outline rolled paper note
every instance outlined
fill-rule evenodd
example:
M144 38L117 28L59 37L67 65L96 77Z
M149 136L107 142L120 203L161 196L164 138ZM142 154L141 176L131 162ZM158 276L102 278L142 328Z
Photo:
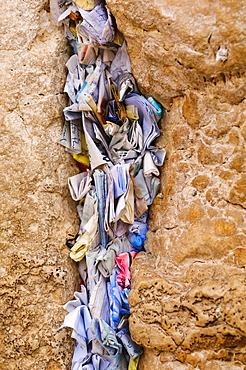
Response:
M68 184L71 195L73 199L73 200L78 201L85 197L91 188L91 183L92 179L89 173L90 172L84 172L68 178Z

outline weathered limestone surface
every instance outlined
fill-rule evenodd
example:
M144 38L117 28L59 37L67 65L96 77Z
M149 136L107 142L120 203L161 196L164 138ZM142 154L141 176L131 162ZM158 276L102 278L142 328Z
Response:
M171 1L163 0L107 0L117 22L127 40L134 73L142 92L151 94L165 106L167 111L158 145L167 149L167 158L162 174L162 190L152 207L147 246L149 252L136 257L133 268L133 290L129 299L132 307L131 328L133 338L146 348L140 364L141 369L172 370L242 370L246 364L245 338L246 332L245 273L246 254L245 219L246 193L245 144L246 133L245 112L246 2L236 0L200 0L196 2L175 0ZM65 76L64 64L67 58L67 47L62 31L50 25L48 3L43 0L37 1L5 0L1 5L1 193L1 239L0 294L1 298L0 321L0 369L7 370L64 370L69 368L74 343L68 338L67 331L57 331L64 317L63 304L72 297L78 282L76 268L69 258L64 242L68 234L77 231L77 220L74 203L70 199L66 185L67 177L77 171L69 157L57 143L62 124L61 114L66 98L62 93ZM219 49L228 49L228 59L224 62L215 60Z
M140 369L183 370L197 369L204 370L233 370L246 369L246 298L245 293L246 235L245 212L246 204L246 152L245 148L246 130L245 110L246 106L245 60L246 52L246 3L242 1L203 0L195 2L175 0L128 1L108 0L109 7L115 16L119 28L126 36L134 74L143 93L151 94L166 107L167 113L162 125L162 135L156 144L167 149L167 158L162 173L162 188L151 209L151 219L147 242L148 253L142 253L135 258L133 266L133 290L129 296L132 309L131 330L133 338L146 348L140 364ZM225 49L228 53L226 61L216 61L217 51Z
M0 206L1 210L0 223L1 246L0 251L1 264L0 269L0 370L64 370L69 368L74 344L66 330L57 331L65 316L62 305L72 297L78 281L76 267L71 261L64 243L68 233L74 233L77 229L76 209L68 194L67 177L77 171L69 157L57 143L62 126L62 109L66 103L66 99L62 92L65 78L65 63L67 59L67 48L62 31L50 25L48 3L43 0L21 1L1 1L1 134L1 157Z

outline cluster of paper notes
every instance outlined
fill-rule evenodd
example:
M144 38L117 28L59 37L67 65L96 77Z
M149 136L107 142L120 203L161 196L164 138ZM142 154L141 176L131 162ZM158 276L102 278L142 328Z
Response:
M71 258L77 262L82 283L80 292L75 292L75 298L64 306L69 313L66 317L63 326L73 328L72 336L76 341L72 363L72 370L117 370L136 370L142 349L131 338L128 325L130 310L128 301L131 285L130 267L137 253L144 250L144 243L148 229L148 209L160 188L159 168L164 163L165 151L154 146L153 142L159 135L158 122L161 118L162 108L152 97L141 95L131 71L131 66L124 37L117 29L115 21L104 2L99 0L77 0L71 1L51 0L52 22L63 25L71 50L71 56L66 65L68 72L64 91L68 94L69 104L64 110L65 124L59 141L77 162L80 172L67 180L72 198L77 202L77 210L81 221L78 233L75 237L67 241Z

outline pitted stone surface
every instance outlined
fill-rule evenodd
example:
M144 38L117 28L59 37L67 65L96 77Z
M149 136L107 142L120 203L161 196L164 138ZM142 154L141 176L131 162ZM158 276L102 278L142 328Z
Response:
M145 0L129 0L125 1L109 0L107 2L116 18L118 27L124 34L127 40L134 73L143 92L154 95L158 99L167 105L171 102L173 97L185 95L187 90L203 92L213 87L213 96L231 104L237 104L244 99L246 86L244 82L246 46L245 45L246 29L244 21L246 6L243 0L238 1L202 0L191 6L190 2L186 1L175 0L170 3L168 0L155 0L146 2ZM226 62L215 60L220 49L228 49Z
M155 368L166 369L178 369L176 361L182 362L186 366L179 368L190 369L195 368L199 364L198 369L205 369L211 359L220 359L230 361L231 369L244 368L246 356L245 350L246 334L246 304L245 289L246 281L244 269L240 269L224 264L219 265L215 262L206 262L196 261L180 268L173 269L170 265L158 266L158 261L146 253L142 253L134 259L133 276L134 285L130 295L131 312L130 325L132 335L135 341L144 346L146 350L141 361L141 368L147 369L148 360L156 363ZM225 368L221 365L215 361L218 370ZM240 366L236 366L235 358L241 358L237 361ZM217 357L219 352L222 357Z
M1 205L0 230L1 240L0 295L1 299L0 318L1 325L0 332L0 369L23 370L64 370L69 368L74 344L65 330L58 331L66 313L61 306L72 298L78 283L76 267L69 258L69 252L64 245L67 235L77 231L76 207L70 199L67 184L67 177L77 172L72 160L57 143L62 127L62 110L66 103L63 87L65 79L65 63L68 57L66 44L62 31L49 23L50 16L48 3L44 1L6 1L1 3L1 150L1 177L0 188Z
M192 7L191 2L162 0L144 1L129 0L125 1L107 0L119 27L126 37L134 74L143 93L151 94L168 109L162 125L162 135L156 144L167 149L167 158L162 173L162 188L151 209L151 221L146 246L148 253L137 256L133 265L133 289L130 298L132 308L131 329L133 338L144 345L145 351L140 363L140 369L174 370L242 370L246 364L245 341L245 265L246 261L245 212L246 197L245 150L246 127L245 118L245 83L246 29L245 24L246 6L244 1L201 0ZM64 370L69 368L74 345L65 331L57 331L65 315L61 305L71 298L77 286L76 268L69 258L63 243L69 233L74 234L78 227L75 206L68 196L67 177L77 171L72 161L57 144L62 125L62 109L66 104L63 92L67 46L62 31L49 24L49 4L45 0L28 2L7 0L1 4L1 175L1 262L0 273L1 295L1 324L0 369L28 369ZM227 58L224 62L215 59L225 49Z

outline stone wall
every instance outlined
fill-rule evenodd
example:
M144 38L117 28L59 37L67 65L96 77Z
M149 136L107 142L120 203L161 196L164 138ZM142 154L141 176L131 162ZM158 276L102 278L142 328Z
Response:
M77 172L72 160L57 143L62 127L62 109L66 103L66 97L62 92L66 73L67 47L62 31L50 25L48 3L43 0L24 1L20 0L6 0L1 3L1 125L1 138L0 225L1 244L0 253L1 262L0 273L0 370L64 370L69 369L74 345L67 330L58 331L66 313L61 306L73 297L73 293L77 286L77 269L68 256L69 252L64 245L67 235L77 231L77 220L74 202L70 200L67 187L67 177Z
M140 370L161 369L237 370L246 368L246 304L245 300L246 226L245 222L246 192L246 154L245 149L246 127L245 118L246 98L245 70L246 42L246 29L245 25L246 5L244 1L233 1L205 0L194 3L177 0L171 2L167 0L143 1L130 0L124 1L108 0L109 7L115 16L118 27L126 37L134 74L143 93L151 94L165 106L167 112L162 122L162 135L156 144L167 149L167 157L162 173L162 188L151 209L151 219L146 247L148 253L141 253L135 260L133 266L133 290L130 296L131 312L131 332L134 340L146 347L140 365Z
M189 1L143 0L107 0L109 6L116 18L118 26L126 37L134 74L143 93L151 94L164 105L167 111L158 145L167 149L167 158L162 173L162 190L152 206L146 253L141 253L135 260L133 268L133 290L129 299L132 307L131 330L133 338L146 348L139 367L143 370L160 369L240 370L246 365L245 339L246 325L245 280L246 245L245 230L246 177L245 170L245 79L246 29L245 24L246 6L244 1L201 0L195 4ZM61 305L72 297L78 281L76 267L70 259L64 241L69 234L74 234L78 227L74 203L70 199L66 184L68 176L76 173L77 169L71 159L57 143L62 126L62 109L67 103L62 91L65 78L65 62L68 56L66 42L61 29L49 24L49 4L43 0L37 1L7 0L1 3L1 172L1 257L0 278L1 290L0 369L23 370L69 370L74 344L65 330L57 331L65 315Z

